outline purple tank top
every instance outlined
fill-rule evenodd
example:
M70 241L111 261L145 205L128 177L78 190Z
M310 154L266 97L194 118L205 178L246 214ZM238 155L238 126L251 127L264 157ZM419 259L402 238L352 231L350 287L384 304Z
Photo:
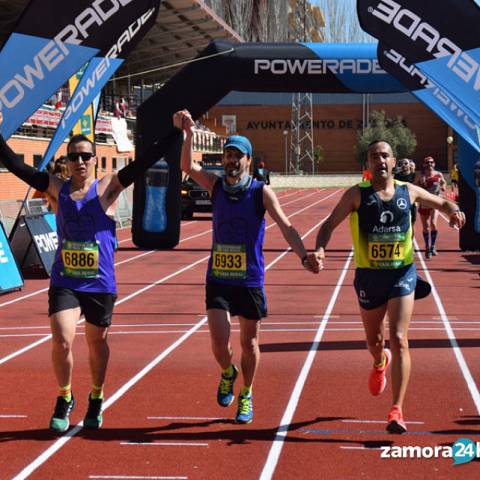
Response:
M114 221L104 212L98 196L97 189L98 180L95 180L82 200L74 201L70 196L71 181L66 182L59 193L57 219L57 231L59 244L51 274L51 286L65 288L83 292L95 292L116 294L116 286L114 270L114 253L116 240L115 231L116 226Z
M207 278L209 282L250 287L263 287L264 281L264 268L263 245L265 226L263 199L263 183L254 180L246 192L233 199L224 191L221 180L218 180L214 187L212 196L213 214L213 243L207 271Z

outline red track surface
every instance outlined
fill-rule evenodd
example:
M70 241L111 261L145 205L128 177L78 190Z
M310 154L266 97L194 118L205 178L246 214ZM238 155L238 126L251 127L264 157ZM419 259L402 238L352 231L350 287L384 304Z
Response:
M77 401L69 434L57 439L47 429L57 390L50 364L47 310L46 280L27 280L25 290L0 297L0 361L2 389L0 400L0 478L71 479L106 478L277 479L418 478L479 478L479 461L453 467L452 458L410 459L381 459L379 446L448 446L461 437L479 440L480 424L480 340L478 255L458 252L458 234L441 221L438 244L440 255L425 263L419 256L418 266L433 282L435 294L417 303L410 333L413 368L404 411L410 433L397 437L385 433L385 420L391 401L390 387L380 398L370 397L366 382L372 359L367 353L352 284L353 266L349 259L351 245L347 221L338 229L331 241L325 270L317 277L303 270L294 254L284 255L286 245L276 225L267 230L265 249L266 265L271 265L265 279L270 314L261 327L262 358L254 389L254 422L248 426L234 425L235 403L228 410L217 407L215 397L219 372L211 355L204 315L204 278L211 237L209 220L201 219L182 225L182 241L174 251L141 252L132 245L128 231L119 231L120 248L116 256L119 299L110 336L111 356L107 382L104 426L99 432L86 432L75 425L83 419L90 384L82 323L79 327L75 348L74 392ZM280 196L283 207L311 249L319 225L342 193L337 190L283 191ZM234 323L233 342L238 363L238 325Z

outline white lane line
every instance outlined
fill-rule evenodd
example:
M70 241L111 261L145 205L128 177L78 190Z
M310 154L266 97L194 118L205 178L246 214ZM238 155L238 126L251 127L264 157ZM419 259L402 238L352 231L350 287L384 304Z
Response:
M348 256L335 288L314 339L296 383L283 416L280 422L280 426L277 431L262 472L260 476L260 480L268 480L272 478L286 437L288 432L288 428L291 422L301 394L318 349L327 324L343 283L353 256L352 250Z
M174 330L144 330L114 331L110 331L108 335L152 335L163 334L184 333L186 329ZM276 328L270 329L266 328L262 328L262 332L269 333L293 333L316 332L317 328L306 328L288 329ZM333 328L327 327L328 332L361 332L365 330L362 328ZM0 338L10 338L14 337L29 338L39 336L44 334L0 334ZM434 331L443 332L446 330L443 327L439 328L411 328L410 326L409 331L417 331L421 332L426 331ZM471 332L480 332L480 328L455 328L456 331ZM209 333L208 329L200 330L196 333ZM84 336L85 332L77 332L76 336ZM231 332L239 332L239 329L232 328Z
M157 281L153 284L151 284L144 288L136 291L132 294L116 302L115 305L120 304L151 288L176 275L184 271L209 258L208 256L182 269L178 270L169 276ZM12 353L0 359L0 365L50 340L52 335L50 333L43 338ZM308 206L297 211L292 214L287 216L288 219L328 199L343 189L337 189L332 193L311 204ZM265 228L266 230L276 225L274 222ZM303 199L311 196L315 193L300 197ZM78 325L84 322L84 320L80 320L77 324ZM299 199L296 199L291 202L287 202L284 206ZM203 234L210 232L211 228L207 232L203 232ZM179 242L180 243L188 239L184 239ZM144 254L140 254L142 257Z
M129 445L138 446L183 446L181 447L188 446L188 447L195 446L207 446L210 444L206 443L184 442L120 442L120 445L124 445L131 446Z
M44 288L3 303L0 303L0 307L8 306L9 305L31 297L48 291L48 287ZM134 256L122 261L118 262L114 264L116 266L121 265L150 254L156 252L156 250L151 250ZM180 240L179 244L206 234L211 232L212 228L202 232ZM313 192L290 201L280 205L284 207L299 200L307 198L319 192ZM330 198L331 195L329 195L323 199ZM312 206L320 202L316 202L310 206ZM338 190L333 193L339 192ZM49 339L47 338L45 341Z
M97 479L126 480L186 480L189 478L186 476L141 476L137 475L135 476L129 475L89 475L88 479Z
M186 266L146 286L119 300L115 304L115 306L119 305L123 303L168 280L173 277L182 273L190 269L203 262L209 258L209 255L198 260L193 263ZM0 359L0 365L41 344L51 339L52 335L50 334L45 337L27 346L4 357ZM85 322L84 320L80 320L77 324Z
M480 414L480 395L476 384L466 362L460 347L459 346L450 322L432 278L423 257L421 253L417 251L417 254L423 269L423 273L428 281L431 285L431 291L444 326L449 341L464 378L473 400L478 414ZM415 246L418 250L418 244L415 239Z
M205 315L198 323L161 353L104 402L103 407L104 412L137 383L150 371L159 363L199 329L208 322ZM11 480L22 480L26 478L44 463L80 431L83 427L83 420L67 432L21 471ZM313 206L332 196L330 195L310 205ZM276 260L265 266L265 270L269 270ZM347 261L347 267L350 262L353 253L350 254ZM345 268L341 276L343 281L346 272ZM317 224L318 226L325 221L326 217ZM199 263L206 259L202 259L194 263ZM192 267L187 267L182 270L186 270ZM336 291L339 290L337 283ZM298 213L306 209L301 209ZM293 213L290 217L295 216ZM127 297L122 301L126 301ZM333 309L333 302L331 305Z
M152 420L190 420L195 421L199 420L210 421L223 420L226 418L224 417L193 417L171 416L148 416L147 419Z
M4 419L21 418L28 418L28 416L26 415L16 415L0 414L0 419Z
M385 424L388 422L384 420L365 420L343 419L345 420L341 420L341 422L346 423L358 423L377 424ZM405 423L412 424L416 424L420 425L426 423L422 421L405 421Z

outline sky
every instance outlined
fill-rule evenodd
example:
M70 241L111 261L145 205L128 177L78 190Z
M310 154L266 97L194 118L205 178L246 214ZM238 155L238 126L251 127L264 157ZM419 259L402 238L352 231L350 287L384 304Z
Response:
M336 0L338 4L344 4L348 7L348 11L351 12L351 16L350 21L358 23L358 20L356 12L356 6L357 0ZM320 6L325 5L326 1L327 0L311 0L311 3L315 5L319 5ZM476 4L480 6L480 0L474 0ZM467 1L465 0L460 0L463 1Z

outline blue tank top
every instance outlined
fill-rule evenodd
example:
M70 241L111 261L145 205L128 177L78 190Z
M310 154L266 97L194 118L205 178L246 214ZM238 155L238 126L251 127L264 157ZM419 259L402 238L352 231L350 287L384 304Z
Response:
M263 199L263 183L253 180L249 188L240 195L233 196L224 191L221 179L215 185L212 194L213 218L213 237L212 248L207 271L207 281L217 283L250 287L263 287L264 281L264 268L263 245L265 226Z
M83 292L116 293L116 286L114 270L115 228L115 222L103 211L97 191L98 180L94 180L84 198L78 201L71 200L70 192L71 182L66 182L59 193L57 219L57 230L59 245L56 254L51 276L51 286L70 289Z

